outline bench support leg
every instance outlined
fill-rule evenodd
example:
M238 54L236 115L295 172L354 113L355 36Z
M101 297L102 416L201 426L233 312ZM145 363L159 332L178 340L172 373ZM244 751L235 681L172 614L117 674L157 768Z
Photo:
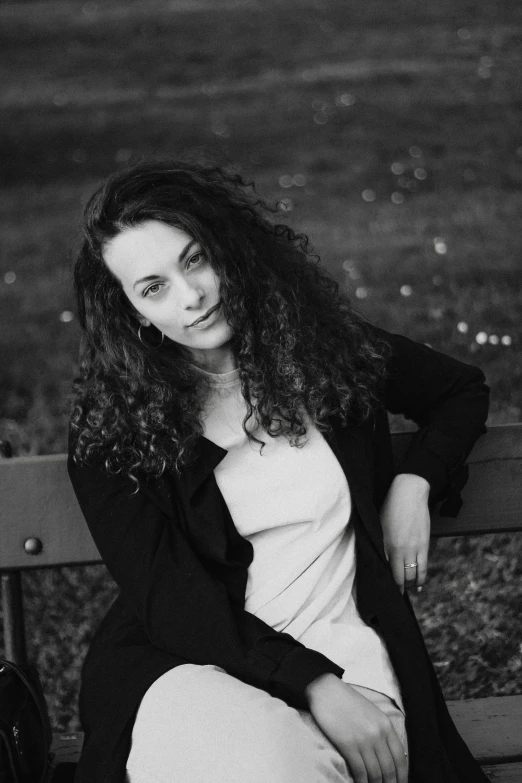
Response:
M13 663L22 665L26 663L27 658L26 651L23 604L21 582L21 575L18 570L1 574L2 603L4 636L5 658Z

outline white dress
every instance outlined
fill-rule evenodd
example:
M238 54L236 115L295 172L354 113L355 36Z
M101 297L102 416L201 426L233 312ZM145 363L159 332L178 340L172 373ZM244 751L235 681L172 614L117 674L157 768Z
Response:
M355 546L353 526L350 522L351 502L349 486L340 464L319 430L307 419L306 443L302 448L292 447L284 436L273 438L255 423L249 422L249 429L265 446L249 441L242 427L246 406L240 387L238 369L222 374L206 373L214 389L204 411L204 435L229 452L215 469L215 477L238 532L253 544L254 558L249 568L245 608L275 629L286 632L306 646L322 653L344 669L343 681L384 693L403 709L399 685L384 644L377 632L362 621L355 604Z

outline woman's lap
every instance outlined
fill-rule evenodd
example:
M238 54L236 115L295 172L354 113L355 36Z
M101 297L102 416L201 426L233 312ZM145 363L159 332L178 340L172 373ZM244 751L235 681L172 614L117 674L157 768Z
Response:
M135 720L127 769L128 783L210 783L286 783L348 783L352 780L343 758L320 729L309 712L292 708L282 701L227 674L220 667L185 664L170 670L153 683L143 698ZM405 741L404 723L402 714L390 699L376 692L360 688L361 693L373 700L391 719L400 738Z

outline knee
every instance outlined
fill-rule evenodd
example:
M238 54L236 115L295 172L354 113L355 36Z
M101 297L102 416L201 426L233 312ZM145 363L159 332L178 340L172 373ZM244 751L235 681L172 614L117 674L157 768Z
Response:
M299 712L261 690L245 684L216 667L188 665L173 670L157 680L146 694L139 708L132 737L132 747L127 766L131 783L141 783L146 780L168 781L174 779L194 783L211 780L217 783L281 783L319 783L323 781L346 782L344 762L316 727L316 731L301 719ZM148 769L148 777L140 777L139 769Z

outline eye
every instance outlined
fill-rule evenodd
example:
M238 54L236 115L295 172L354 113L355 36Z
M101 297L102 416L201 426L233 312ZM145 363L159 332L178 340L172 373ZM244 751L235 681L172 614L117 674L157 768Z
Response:
M155 283L150 286L146 289L144 290L142 295L143 297L152 296L156 296L162 288L162 284L160 283Z
M200 259L205 259L205 254L201 251L199 251L193 255L188 259L186 264L186 268L188 268L193 265L192 262L196 263L194 264L200 263Z

